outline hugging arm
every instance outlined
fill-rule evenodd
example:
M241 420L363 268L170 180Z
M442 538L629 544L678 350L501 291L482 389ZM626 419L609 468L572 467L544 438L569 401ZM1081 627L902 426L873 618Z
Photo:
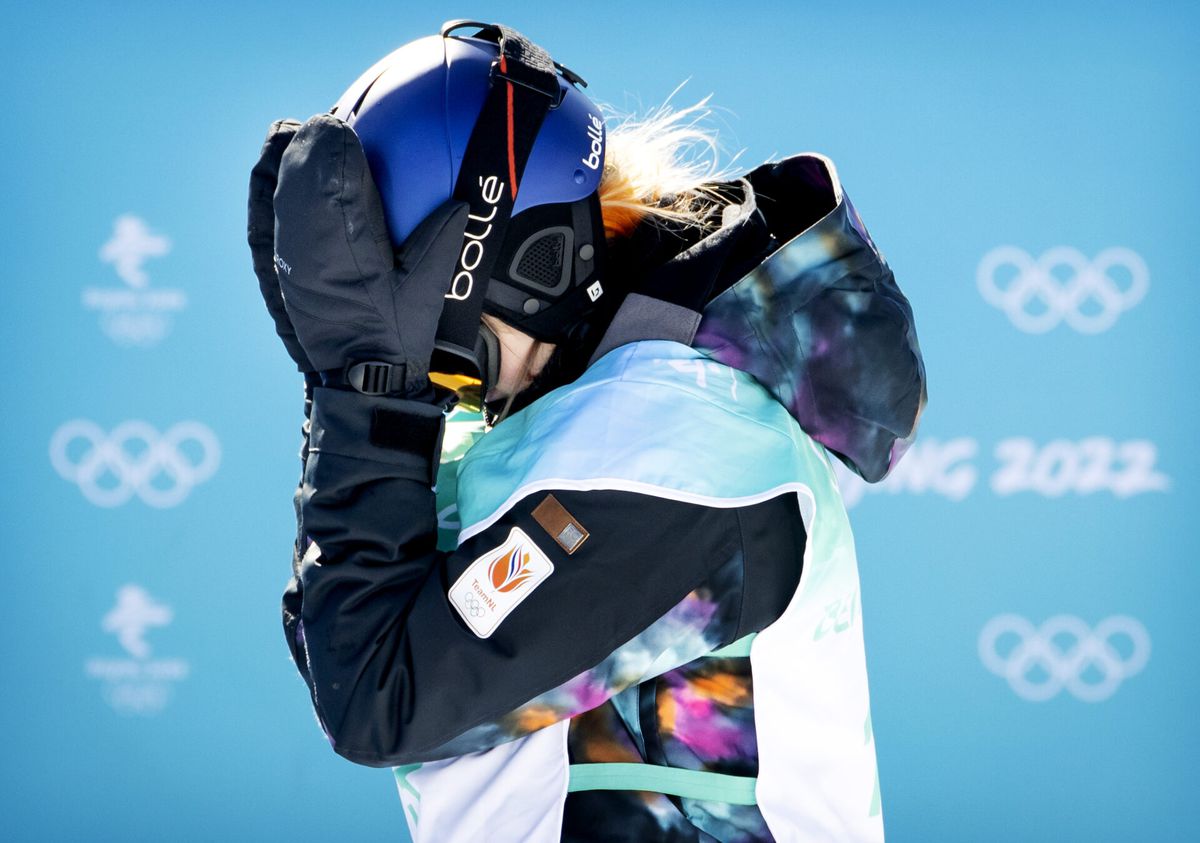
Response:
M438 422L427 405L316 389L311 442L301 495L304 528L311 541L285 599L285 628L296 662L309 685L317 714L336 751L350 760L378 767L462 754L491 747L600 705L618 691L667 671L767 625L782 613L798 581L805 538L794 495L738 508L716 508L619 490L540 490L520 500L452 553L436 551L436 513L430 480L435 454L372 443L371 424L384 415L398 426L418 429ZM454 600L455 585L486 573L497 552L512 547L514 539L554 566L524 597L492 630L468 623L470 613ZM549 496L589 535L571 554L556 540L537 513Z

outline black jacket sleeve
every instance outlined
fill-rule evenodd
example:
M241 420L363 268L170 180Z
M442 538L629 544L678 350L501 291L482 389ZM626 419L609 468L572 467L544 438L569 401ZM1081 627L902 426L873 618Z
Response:
M436 514L430 479L436 455L378 444L400 440L371 434L382 413L394 425L426 425L438 409L421 403L317 389L301 501L304 530L311 541L285 596L285 629L298 666L310 688L318 717L338 754L372 767L409 763L484 749L599 705L615 693L768 625L782 613L798 584L805 537L794 495L749 506L718 508L618 490L541 490L515 503L493 523L450 554L436 551ZM467 625L447 596L452 586L475 561L503 545L516 527L553 563L554 570L484 639ZM551 495L589 535L577 548L560 544L534 511Z

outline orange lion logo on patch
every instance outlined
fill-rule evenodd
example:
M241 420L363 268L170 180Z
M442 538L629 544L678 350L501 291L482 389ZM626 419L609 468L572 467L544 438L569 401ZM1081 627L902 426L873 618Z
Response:
M498 592L505 593L513 592L529 580L534 575L528 569L530 558L529 552L523 552L519 545L507 554L497 557L491 564L489 568L489 577L492 585Z

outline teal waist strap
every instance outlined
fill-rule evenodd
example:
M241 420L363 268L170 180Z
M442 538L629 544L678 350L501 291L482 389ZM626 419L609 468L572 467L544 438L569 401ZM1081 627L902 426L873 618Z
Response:
M751 633L724 647L706 654L705 658L726 658L749 657L752 643L758 633Z
M712 801L740 805L756 805L755 787L756 778L638 763L587 763L570 765L568 792L599 790L630 790L654 792L703 801Z

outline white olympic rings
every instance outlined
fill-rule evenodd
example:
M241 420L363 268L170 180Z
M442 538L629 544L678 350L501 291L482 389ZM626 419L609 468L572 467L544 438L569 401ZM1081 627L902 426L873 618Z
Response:
M1000 246L987 253L978 266L976 279L979 290L985 301L1004 312L1017 328L1028 333L1045 333L1064 321L1080 333L1094 334L1110 329L1122 312L1133 307L1145 296L1149 285L1149 271L1143 259L1131 249L1120 247L1106 248L1089 261L1078 249L1066 246L1052 247L1035 260L1029 253L1015 246ZM1129 286L1123 289L1110 275L1111 270L1122 266L1130 276ZM997 282L997 274L1006 267L1016 268L1016 276L1003 287ZM1052 273L1061 266L1071 272L1069 280L1062 282ZM1099 305L1099 311L1085 313L1083 307L1090 299ZM1040 303L1040 308L1030 309L1030 303Z
M1039 702L1051 699L1065 689L1082 702L1099 702L1109 698L1124 680L1144 669L1150 654L1150 638L1144 626L1134 618L1117 615L1103 620L1093 629L1077 617L1066 615L1053 616L1037 628L1025 618L1012 614L1002 614L990 620L981 631L978 644L980 658L988 670L1006 679L1013 691L1026 700ZM1132 647L1127 658L1112 645L1113 638L1126 638ZM1017 642L1003 654L998 649L1001 639L1007 636L1016 636ZM1071 643L1064 648L1059 642L1068 638ZM1084 678L1094 675L1100 678L1094 681Z
M50 439L49 454L52 465L63 478L78 485L88 500L100 507L114 507L125 503L135 494L150 506L161 508L176 506L186 498L194 486L210 478L220 463L220 447L216 437L208 427L196 421L178 422L161 435L151 424L136 420L123 422L107 434L91 420L77 419L62 424ZM200 450L199 462L191 463L180 446L187 442L197 443ZM72 447L82 439L88 447L76 458L71 456ZM116 485L101 485L101 479L112 477ZM140 442L144 447L131 452L128 445ZM166 478L167 484L154 483L159 478Z

